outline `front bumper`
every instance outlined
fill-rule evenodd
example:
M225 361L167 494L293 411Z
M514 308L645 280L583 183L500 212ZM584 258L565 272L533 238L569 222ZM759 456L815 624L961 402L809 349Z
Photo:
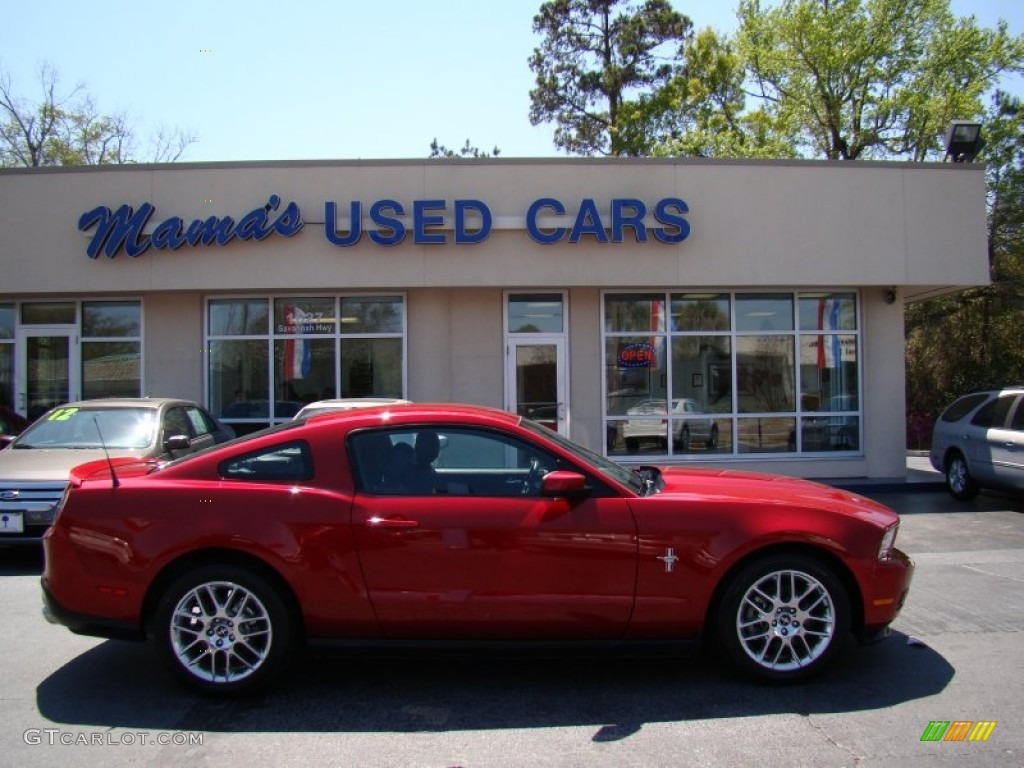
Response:
M913 560L901 550L893 549L892 554L888 559L877 562L873 570L870 588L864 592L864 619L859 637L861 643L871 643L885 638L888 634L888 627L901 611L907 599L915 568Z

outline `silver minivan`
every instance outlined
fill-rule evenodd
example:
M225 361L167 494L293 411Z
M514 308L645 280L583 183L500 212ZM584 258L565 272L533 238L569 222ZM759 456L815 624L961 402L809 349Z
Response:
M1024 490L1024 385L998 389L981 390L964 395L949 405L934 424L930 460L933 467L945 475L947 489L956 499L971 499L984 487L998 488L1020 492Z

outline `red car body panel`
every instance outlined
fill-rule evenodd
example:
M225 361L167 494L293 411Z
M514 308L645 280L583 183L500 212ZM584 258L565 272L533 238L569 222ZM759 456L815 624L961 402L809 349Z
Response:
M292 430L251 436L150 472L113 462L117 483L103 461L77 469L56 522L45 537L44 590L64 614L85 617L73 629L100 634L107 623L141 631L168 569L197 557L233 556L260 563L291 590L307 638L578 640L695 638L700 633L717 590L731 570L749 556L777 547L800 548L833 561L852 586L850 597L864 629L884 627L897 615L909 586L914 565L900 552L878 558L884 530L899 520L893 511L859 496L801 480L722 470L662 469L659 493L640 495L508 414L474 407L408 405L317 416ZM357 489L345 437L360 430L406 424L492 429L536 443L600 485L603 491L580 498L437 496L385 496ZM315 476L302 482L255 482L223 477L221 462L289 440L304 440L313 458Z

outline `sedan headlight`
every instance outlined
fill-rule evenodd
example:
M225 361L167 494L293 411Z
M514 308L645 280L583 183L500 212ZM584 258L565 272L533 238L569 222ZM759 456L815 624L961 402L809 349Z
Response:
M882 538L878 553L878 559L883 560L890 558L893 550L895 540L899 526L898 520L887 528Z

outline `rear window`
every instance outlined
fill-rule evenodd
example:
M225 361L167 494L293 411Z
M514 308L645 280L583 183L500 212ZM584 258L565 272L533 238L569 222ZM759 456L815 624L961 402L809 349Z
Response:
M250 481L289 482L309 480L313 477L313 466L311 454L308 444L303 440L272 446L224 461L218 469L222 477Z
M942 414L940 418L944 422L955 422L961 419L983 402L991 395L987 393L978 393L965 396L953 402Z

